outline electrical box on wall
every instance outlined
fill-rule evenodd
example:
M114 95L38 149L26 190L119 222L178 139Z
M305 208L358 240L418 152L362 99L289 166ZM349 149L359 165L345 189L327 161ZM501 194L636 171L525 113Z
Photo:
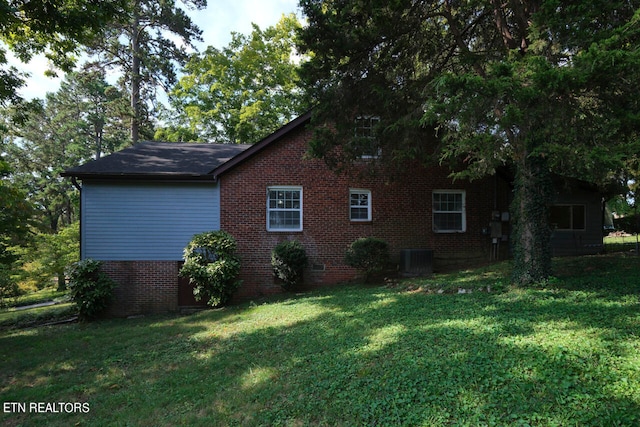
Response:
M502 222L498 221L491 221L490 223L491 237L494 238L501 238L503 233L502 232Z

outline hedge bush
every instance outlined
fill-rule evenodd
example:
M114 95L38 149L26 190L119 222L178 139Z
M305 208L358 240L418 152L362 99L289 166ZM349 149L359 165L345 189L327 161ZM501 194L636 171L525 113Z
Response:
M71 300L77 304L79 319L84 321L94 319L106 309L113 297L113 290L117 284L101 270L102 262L91 259L84 259L69 266L66 273L69 277L69 282L68 286Z
M196 300L206 300L208 305L214 307L222 306L228 302L235 291L240 285L241 281L237 279L240 271L240 259L235 255L236 247L236 241L231 235L223 231L211 231L195 235L184 250L184 256L185 262L179 273L183 277L188 277L190 282L194 287L193 293Z
M305 249L300 242L296 240L280 242L273 250L271 254L271 264L273 268L273 272L275 276L282 280L282 287L286 290L290 291L299 288L303 281L303 268L307 265L308 259Z
M389 246L387 242L381 239L373 237L357 238L349 247L346 252L344 260L346 264L359 270L363 273L366 282L374 275L381 273L386 268L390 261Z

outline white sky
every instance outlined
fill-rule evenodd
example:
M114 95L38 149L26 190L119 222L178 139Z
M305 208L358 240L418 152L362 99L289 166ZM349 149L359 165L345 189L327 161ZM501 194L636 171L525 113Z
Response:
M283 14L296 13L299 19L302 19L298 6L298 0L208 0L207 9L198 11L186 8L181 2L177 2L187 13L193 21L202 31L203 43L198 43L197 47L201 52L208 46L219 48L226 46L231 40L231 32L249 34L252 29L251 24L255 22L262 30L276 24ZM43 98L47 92L56 92L63 76L60 72L60 78L53 79L45 76L44 71L48 68L46 59L42 56L35 58L28 64L22 64L12 59L10 52L8 52L8 58L12 64L23 70L28 71L31 75L26 84L19 92L21 96L27 99L38 98Z

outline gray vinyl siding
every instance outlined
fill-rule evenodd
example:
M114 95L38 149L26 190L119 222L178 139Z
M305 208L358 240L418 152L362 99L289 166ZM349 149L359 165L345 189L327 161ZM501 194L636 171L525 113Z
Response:
M83 182L82 193L82 211L81 238L82 258L125 261L136 260L181 260L184 248L194 234L205 231L220 230L220 203L219 186L214 183L101 183Z

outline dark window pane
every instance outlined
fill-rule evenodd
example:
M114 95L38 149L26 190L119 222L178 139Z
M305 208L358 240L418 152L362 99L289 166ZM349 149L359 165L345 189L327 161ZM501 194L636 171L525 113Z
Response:
M571 208L573 208L572 216L573 224L573 229L578 230L585 230L585 206L581 205L576 205Z

